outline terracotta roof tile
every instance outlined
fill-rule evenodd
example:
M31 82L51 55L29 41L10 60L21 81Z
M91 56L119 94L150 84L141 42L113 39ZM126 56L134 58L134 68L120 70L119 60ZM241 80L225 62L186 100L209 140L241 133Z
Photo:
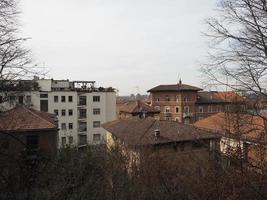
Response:
M118 108L120 112L131 113L131 114L143 112L143 111L149 113L159 113L160 111L143 102L139 101L131 101L124 103L125 104L119 106L119 108Z
M173 92L182 91L198 91L203 89L197 87L185 84L173 84L171 85L160 85L153 88L147 91L150 92L165 92L169 91Z
M197 127L211 130L222 133L223 134L231 134L230 137L241 136L242 139L257 141L263 142L267 142L266 131L267 133L267 123L260 117L247 114L243 114L225 113L220 112L211 116L198 121L194 124Z
M174 142L191 141L201 139L206 139L219 138L219 136L215 134L208 131L199 130L199 129L191 125L187 125L179 123L172 121L159 121L154 119L150 117L142 119L136 117L134 118L117 120L103 124L102 127L124 142L128 145L134 146L143 145L151 145L169 143ZM160 131L160 136L156 137L153 132L157 129L161 130Z
M0 130L5 131L10 131L10 132L14 131L18 132L23 131L37 130L48 129L57 129L56 121L55 119L55 115L38 111L21 106L20 106L5 112L1 113L0 114Z

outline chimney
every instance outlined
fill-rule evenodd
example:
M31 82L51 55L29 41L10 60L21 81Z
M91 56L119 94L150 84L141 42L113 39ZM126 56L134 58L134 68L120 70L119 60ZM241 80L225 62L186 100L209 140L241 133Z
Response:
M179 80L179 84L181 87L182 83L181 79L179 79Z
M155 129L154 132L154 136L158 138L160 135L160 129Z

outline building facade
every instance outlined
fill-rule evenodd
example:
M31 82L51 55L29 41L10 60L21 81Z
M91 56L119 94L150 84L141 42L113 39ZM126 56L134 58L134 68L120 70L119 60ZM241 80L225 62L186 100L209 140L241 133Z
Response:
M101 126L101 124L116 119L116 94L114 88L101 88L103 87L96 88L93 81L74 81L64 80L42 79L36 79L31 82L32 84L26 84L22 82L16 84L13 88L9 88L7 97L2 95L2 107L9 108L19 103L44 112L55 113L58 118L59 135L58 142L58 147L62 147L68 145L73 145L81 147L90 144L99 144L105 141L106 131ZM18 87L19 84L23 85L22 87ZM3 100L7 98L7 101Z
M200 88L184 84L182 84L181 80L178 84L168 85L160 85L149 90L150 94L150 105L159 110L160 110L160 120L169 120L181 122L187 124L191 124L198 120L202 119L216 113L227 110L232 110L231 105L236 105L235 102L240 102L241 98L240 96L233 92L222 92L212 91L210 92L204 91Z

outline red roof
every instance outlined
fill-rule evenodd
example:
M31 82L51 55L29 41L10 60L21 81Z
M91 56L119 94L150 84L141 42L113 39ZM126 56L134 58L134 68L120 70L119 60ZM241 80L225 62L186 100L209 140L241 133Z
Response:
M242 139L254 141L258 141L263 143L267 143L266 130L267 132L267 124L262 117L258 116L255 116L247 114L225 113L221 112L211 116L198 121L194 124L196 127L203 128L211 130L222 133L223 134L230 134L229 137L241 136Z
M119 106L119 110L120 112L131 113L131 114L143 112L150 113L160 113L160 111L143 102L139 101L131 101L124 103L125 104Z
M40 130L52 130L52 129L56 130L57 128L55 117L55 115L53 114L42 112L27 108L23 106L20 106L5 112L1 113L0 114L0 131L17 132L31 131Z

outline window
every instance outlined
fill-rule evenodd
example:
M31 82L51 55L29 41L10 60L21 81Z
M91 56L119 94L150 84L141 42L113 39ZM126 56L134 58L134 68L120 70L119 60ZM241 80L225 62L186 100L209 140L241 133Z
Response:
M93 96L93 102L100 102L100 96Z
M93 141L100 141L101 139L101 134L97 133L99 134L93 134Z
M170 107L169 106L165 106L164 109L165 114L166 113L170 113Z
M188 98L186 97L184 97L184 102L188 102Z
M73 123L69 123L68 127L70 131L71 130L73 129Z
M154 101L159 102L160 100L160 98L158 97L154 99L156 100Z
M175 121L178 122L180 121L180 118L179 117L175 117Z
M184 112L187 113L191 112L190 111L190 110L189 106L185 106L184 108Z
M48 98L48 94L40 94L40 98Z
M30 104L31 102L31 96L27 95L26 98L26 104Z
M68 139L69 139L69 143L70 145L73 144L73 136L69 136Z
M93 110L93 114L96 115L100 115L100 108L94 108Z
M175 107L176 114L177 113L179 113L179 107Z
M40 111L47 112L48 112L48 100L40 100Z
M170 121L171 121L171 118L169 117L165 117L165 120Z
M23 104L24 96L19 96L18 98L19 104Z
M66 123L62 123L61 126L61 130L66 130Z
M67 110L63 109L61 111L61 116L65 116L66 115L66 111Z
M0 103L3 103L3 96L0 96Z
M71 109L68 110L68 115L71 116L73 115L73 110Z
M62 146L65 146L66 144L66 137L62 137L61 140L62 138Z
M66 97L65 96L61 96L61 102L65 102L66 101Z
M69 102L73 102L73 97L72 96L68 96L68 100Z
M79 145L86 145L87 143L87 136L85 135L79 135L79 143L78 141Z
M54 102L58 102L58 96L54 96Z
M79 99L79 105L86 105L86 96L80 96Z
M94 121L93 124L94 129L95 128L99 128L101 124L100 121Z
M165 101L170 101L170 99L168 95L165 96Z
M198 106L198 111L199 113L203 113L203 106Z
M58 116L58 109L55 109L54 112L55 115Z
M85 122L79 122L79 132L86 132L87 130L87 123Z
M30 135L32 136L27 136L26 139L26 145L27 149L33 150L38 149L38 142L39 144L38 140L38 136L36 135Z
M87 114L86 109L79 109L79 118L82 119L87 117Z
M203 145L203 141L194 141L192 144L192 149L197 149L202 147Z
M212 106L210 106L212 105L208 106L208 112L212 112Z
M179 96L177 94L176 98L176 102L179 102Z
M9 101L15 101L16 100L16 96L9 96Z

